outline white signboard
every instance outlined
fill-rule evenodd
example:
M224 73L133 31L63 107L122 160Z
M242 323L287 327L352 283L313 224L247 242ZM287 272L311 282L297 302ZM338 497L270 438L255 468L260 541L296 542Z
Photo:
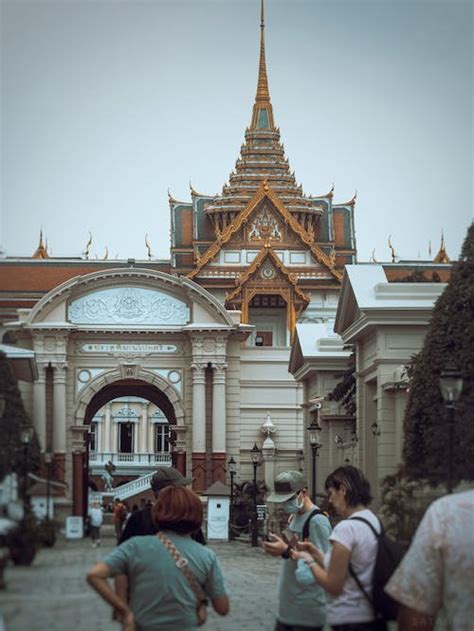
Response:
M208 514L207 535L208 539L228 540L230 499L227 497L209 497L208 502Z
M133 354L140 353L176 353L178 350L178 346L174 344L163 344L141 343L83 343L80 348L80 351L92 353L113 353L124 354L129 353Z
M83 529L83 518L79 516L70 516L66 518L66 539L79 539L84 537Z

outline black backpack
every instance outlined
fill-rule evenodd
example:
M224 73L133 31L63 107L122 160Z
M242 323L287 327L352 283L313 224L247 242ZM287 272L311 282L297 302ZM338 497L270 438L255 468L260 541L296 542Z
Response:
M403 545L392 540L385 534L382 523L380 522L381 530L379 534L370 522L362 517L354 517L349 518L363 522L368 525L376 537L378 542L372 582L373 591L371 599L356 574L351 564L349 566L349 573L354 579L366 598L373 607L376 618L387 620L397 620L399 604L384 591L386 585L401 561L405 553L406 549Z
M319 509L314 509L309 515L305 522L303 526L302 535L302 541L306 541L309 535L310 522L314 515L321 514L327 517L328 516L326 512Z

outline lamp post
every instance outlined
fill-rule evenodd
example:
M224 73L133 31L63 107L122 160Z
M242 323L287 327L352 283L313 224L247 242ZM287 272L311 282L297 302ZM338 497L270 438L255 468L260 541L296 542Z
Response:
M316 417L313 416L311 423L307 428L308 433L309 437L309 442L311 447L312 453L312 491L311 498L314 504L316 501L316 459L318 454L318 450L322 447L322 445L319 439L322 429L319 425Z
M253 467L253 501L252 524L252 530L251 543L252 547L258 546L258 532L257 509L257 480L256 476L257 468L261 462L261 457L262 453L256 443L251 450L251 459Z
M441 373L439 383L442 397L449 415L448 426L448 472L447 489L448 493L452 493L453 487L452 472L453 444L454 422L456 408L456 404L459 400L463 387L463 379L461 373L454 367L450 367Z
M27 494L28 480L28 454L29 446L32 440L33 436L33 428L30 426L24 426L21 430L20 435L20 439L23 446L23 518L25 518L27 514L28 508L28 498Z
M47 473L47 478L46 491L47 495L46 514L46 519L49 523L50 519L50 494L51 472L52 456L51 452L45 452L44 457L44 461L46 465Z
M231 481L231 489L230 502L231 508L232 510L234 499L234 477L236 474L236 462L233 457L231 457L228 463L229 472Z

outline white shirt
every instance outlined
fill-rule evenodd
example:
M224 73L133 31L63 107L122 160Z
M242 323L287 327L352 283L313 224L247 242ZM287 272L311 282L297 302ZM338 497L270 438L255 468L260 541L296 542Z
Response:
M470 491L448 495L437 500L429 507L419 525L409 550L387 585L386 590L395 600L420 613L434 616L444 608L447 628L456 631L471 631L474 627L474 600L473 596L474 576L474 489Z
M103 519L103 512L101 508L91 508L89 511L90 522L91 526L95 527L99 527L102 525Z
M377 550L377 539L369 526L361 521L350 519L344 519L336 525L330 537L330 543L338 542L351 551L350 563L369 596L372 596L372 580ZM373 608L353 578L348 574L340 596L329 598L327 610L327 620L330 625L366 622L374 620ZM362 517L371 523L377 532L380 533L380 522L374 513L368 509L353 513L351 517ZM325 555L325 568L329 567L331 551Z

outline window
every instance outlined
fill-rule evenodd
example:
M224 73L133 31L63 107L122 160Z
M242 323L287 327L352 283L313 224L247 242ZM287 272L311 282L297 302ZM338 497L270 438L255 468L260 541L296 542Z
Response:
M121 422L118 424L119 432L119 453L133 453L134 449L134 424L128 421L126 422Z
M170 452L170 428L168 423L155 423L154 427L155 429L155 438L154 442L155 448L155 453Z
M255 346L273 346L273 331L256 331L255 338Z
M98 425L97 422L92 422L90 427L89 442L89 450L92 452L96 452L97 450Z

